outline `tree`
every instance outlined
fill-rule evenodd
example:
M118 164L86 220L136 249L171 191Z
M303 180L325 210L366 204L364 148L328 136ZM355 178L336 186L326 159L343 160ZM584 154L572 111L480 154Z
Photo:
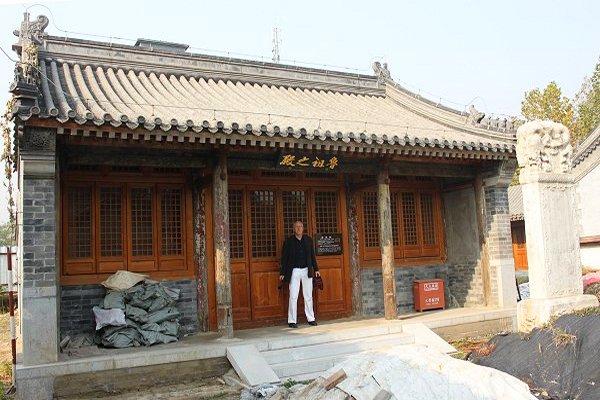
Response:
M575 105L577 112L578 122L579 138L583 139L597 127L600 123L600 57L598 62L596 65L595 70L591 78L586 78L579 92L575 98Z
M14 234L14 228L13 226L10 222L0 223L0 246L15 245Z
M562 95L562 93L556 82L551 81L543 91L537 88L525 93L525 98L521 104L521 112L525 118L529 121L537 119L545 119L560 123L568 127L571 132L571 141L575 143L578 136L578 125L573 106L568 97Z

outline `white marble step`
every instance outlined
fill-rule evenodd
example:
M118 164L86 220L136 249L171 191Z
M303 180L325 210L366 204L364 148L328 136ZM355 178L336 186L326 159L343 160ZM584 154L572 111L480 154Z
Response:
M322 357L361 352L392 345L411 344L415 343L415 338L413 333L395 333L393 334L370 336L346 340L341 340L315 344L306 345L293 348L288 348L261 352L261 354L270 365L295 361L300 361L317 357Z
M397 346L415 343L414 335L405 333L381 335L339 342L314 345L297 348L265 352L261 353L272 369L282 381L291 378L298 381L302 380L313 379L320 373L332 367L338 363L356 354L371 351L382 351Z
M321 325L317 327L306 327L296 330L291 330L290 335L282 337L271 338L262 343L257 343L257 348L262 352L320 344L334 342L338 342L369 337L402 333L402 323L387 323L389 324L374 325L366 327L358 325L354 328L340 330L332 329L326 325ZM305 330L310 330L308 336Z

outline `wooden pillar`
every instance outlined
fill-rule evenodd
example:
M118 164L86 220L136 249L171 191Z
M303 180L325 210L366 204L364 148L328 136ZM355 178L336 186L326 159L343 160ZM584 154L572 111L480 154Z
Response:
M215 277L217 312L217 322L218 330L224 337L233 338L232 303L229 231L228 200L227 158L225 154L221 154L214 172L213 179L213 215L214 221L213 225Z
M474 182L476 207L477 213L478 230L480 253L480 264L482 276L483 295L484 301L484 306L489 306L491 294L490 283L489 246L488 248L486 229L486 212L485 195L482 172L478 171Z
M350 176L346 176L346 185L347 207L349 251L350 271L352 286L352 309L353 315L362 315L363 311L362 294L361 271L359 248L358 215L357 210L357 202L356 198L358 194L352 187Z
M193 203L194 247L194 263L196 267L197 277L197 308L198 324L199 330L204 332L209 330L209 324L208 265L206 240L207 236L206 211L206 191L204 187L202 177L198 172L194 172L193 177Z
M389 185L389 169L387 165L380 169L377 176L378 198L379 234L382 264L383 287L384 297L384 308L385 318L389 320L397 318L395 279L394 274L394 259L391 218L391 205Z

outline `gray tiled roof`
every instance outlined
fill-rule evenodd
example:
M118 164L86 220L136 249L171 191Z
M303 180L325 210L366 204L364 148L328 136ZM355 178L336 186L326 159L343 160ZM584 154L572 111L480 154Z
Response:
M408 95L390 81L380 88L375 77L307 69L276 65L258 66L244 60L206 59L184 55L163 54L130 46L112 47L105 43L71 40L66 42L51 37L40 51L41 86L39 106L20 111L19 117L24 120L33 117L54 118L61 123L72 121L82 125L125 127L134 130L142 127L150 131L199 133L203 131L302 138L319 141L331 140L397 146L410 146L496 153L514 157L515 140L512 134L487 131L470 125L465 114L446 111Z

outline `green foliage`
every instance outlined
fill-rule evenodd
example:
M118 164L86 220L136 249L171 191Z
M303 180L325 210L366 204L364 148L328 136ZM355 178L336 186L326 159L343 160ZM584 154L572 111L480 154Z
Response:
M10 222L7 222L0 224L0 246L13 246L15 245L14 230L14 225Z
M4 112L0 117L0 128L4 145L0 157L0 161L4 162L4 173L6 181L3 183L7 188L9 197L7 207L8 209L11 226L15 226L15 205L13 193L13 172L15 168L15 155L12 148L12 131L10 127L10 120L12 116L12 110L14 103L14 99L12 96L8 101Z
M586 78L580 90L573 100L563 95L561 90L553 80L542 90L536 88L526 93L521 105L521 112L528 121L538 119L545 119L560 123L568 127L571 133L571 144L576 144L581 141L600 124L600 58L591 78Z
M582 88L577 96L578 101L577 110L579 121L579 135L582 140L584 138L590 133L600 124L600 58L591 78L586 80L582 86Z
M577 136L573 134L577 131L577 121L572 103L568 97L562 95L562 91L554 81L551 81L543 91L537 88L525 93L525 98L521 104L521 112L525 118L529 121L537 119L545 119L560 123L568 127L572 134L572 138Z

